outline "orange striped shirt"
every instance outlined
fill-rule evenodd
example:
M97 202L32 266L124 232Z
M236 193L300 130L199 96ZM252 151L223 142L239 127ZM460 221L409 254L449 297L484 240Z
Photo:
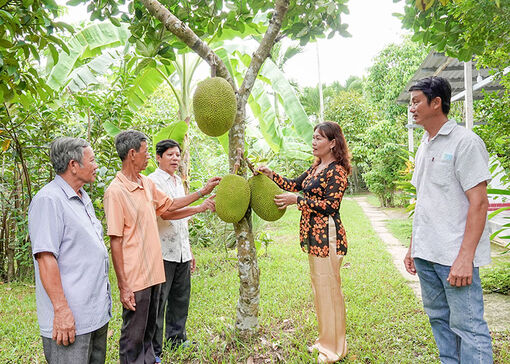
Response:
M165 276L156 216L160 215L168 209L173 201L161 191L157 189L153 181L140 174L142 185L131 181L119 171L105 193L104 206L107 223L107 235L122 237L123 264L127 281L132 291L136 292L154 285L165 282Z

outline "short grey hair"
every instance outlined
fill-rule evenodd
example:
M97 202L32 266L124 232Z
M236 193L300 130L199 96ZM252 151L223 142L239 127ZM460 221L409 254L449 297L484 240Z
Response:
M71 160L77 161L81 166L83 161L83 155L84 149L90 146L88 142L80 138L62 137L54 140L50 146L50 159L56 174L61 174L65 173Z
M118 134L115 138L115 144L118 155L122 162L125 160L130 149L134 149L138 152L141 146L141 143L148 140L145 134L141 132L134 130L126 130L128 131L123 131Z

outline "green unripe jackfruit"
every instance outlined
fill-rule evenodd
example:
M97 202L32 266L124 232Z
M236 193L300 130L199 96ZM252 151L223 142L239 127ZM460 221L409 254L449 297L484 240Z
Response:
M247 180L238 175L229 174L223 177L217 187L216 192L215 203L217 216L224 221L230 223L235 223L240 221L245 214L249 206L250 200L250 188Z
M236 116L237 108L237 103L235 94L230 84L225 79L218 77L212 77L198 83L193 98L193 107L196 122L201 131L210 136L218 136L222 135L232 127Z
M250 205L255 213L264 220L269 221L273 221L277 220L283 216L286 210L287 209L278 209L278 208L274 201L275 195L281 194L282 190L270 179L266 176L262 174L257 174L249 179L249 182L251 194Z

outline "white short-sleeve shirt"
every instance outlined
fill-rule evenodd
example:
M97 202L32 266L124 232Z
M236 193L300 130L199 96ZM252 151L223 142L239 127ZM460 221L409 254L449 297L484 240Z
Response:
M189 240L188 223L189 218L185 218L176 220L165 220L160 217L157 218L162 251L163 259L167 261L176 262L186 262L192 259L190 244ZM159 168L148 176L152 179L158 188L173 199L185 196L184 188L180 177L176 175L172 176Z
M429 140L429 136L426 131L417 152L415 162L415 168L411 182L417 189L417 198L413 222L412 245L412 258L419 258L444 265L451 266L458 255L465 231L469 203L465 192L484 181L490 182L491 177L488 167L488 154L484 143L475 133L460 126L454 120L450 120L442 126L437 135ZM490 245L487 221L475 254L474 266L482 266L490 263Z

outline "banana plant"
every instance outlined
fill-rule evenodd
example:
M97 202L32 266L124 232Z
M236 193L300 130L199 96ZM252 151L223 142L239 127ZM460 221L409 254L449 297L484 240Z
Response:
M68 53L61 51L58 55L58 62L54 64L54 57L50 54L49 61L47 67L48 74L47 81L48 86L56 90L60 89L71 83L73 88L77 89L85 85L98 81L93 74L103 74L111 65L115 59L116 53L111 51L118 46L125 46L130 35L127 25L117 27L108 22L104 22L88 26L84 28L71 38L68 43ZM89 62L86 62L87 59L93 59Z

